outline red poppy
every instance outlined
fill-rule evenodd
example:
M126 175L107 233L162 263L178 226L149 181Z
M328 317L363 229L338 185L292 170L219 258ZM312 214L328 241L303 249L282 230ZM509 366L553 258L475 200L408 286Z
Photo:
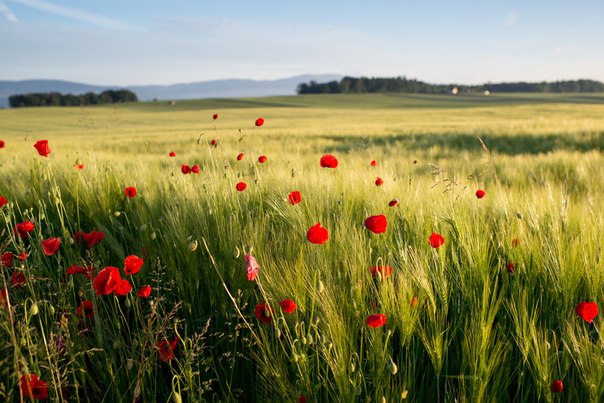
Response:
M90 266L86 267L80 266L71 266L67 268L66 273L68 275L82 274L85 275L88 280L92 280L94 276L94 267Z
M413 296L411 300L411 306L414 307L418 305L419 301L418 297L417 296Z
M212 139L211 141L211 145L215 147L217 146L217 141L216 139Z
M254 312L255 315L262 323L267 324L271 323L273 319L272 315L273 309L265 303L261 303L256 305Z
M41 242L43 250L43 253L48 256L51 256L55 254L58 250L61 242L61 238L49 238L47 239L46 239Z
M374 278L377 274L379 272L383 278L387 278L388 277L392 274L393 270L394 269L390 266L371 266L370 270Z
M372 160L370 163L370 165L374 167L378 165L377 164L376 160Z
M29 221L25 221L20 223L16 224L14 231L16 235L17 234L22 238L26 238L30 232L34 230L35 226L33 222Z
M50 153L51 151L48 145L48 140L38 140L34 145L40 156L47 157Z
M8 293L7 289L1 289L0 292L0 307L6 307L8 304Z
M240 161L243 159L244 155L244 153L239 153L236 158L239 162Z
M264 123L264 119L260 117L255 121L255 126L258 127L262 126Z
M181 172L184 174L189 174L191 171L191 169L189 165L183 164L181 167Z
M516 266L514 262L508 262L506 266L506 269L508 273L514 273L516 270Z
M107 295L113 292L117 287L120 283L122 279L118 268L114 267L107 267L102 269L94 279L93 283L93 287L97 295Z
M122 279L118 284L114 290L115 295L120 296L124 296L128 294L132 290L132 286L128 280Z
M594 302L581 302L576 306L575 311L582 319L588 323L593 323L594 318L598 315L598 305Z
M135 255L131 255L127 257L126 257L124 265L124 271L126 275L132 275L137 273L141 268L144 263L143 259L140 258Z
M512 246L514 247L518 247L521 241L517 238L514 238L512 241Z
M394 207L399 205L399 200L396 198L395 198L391 200L388 204L389 207Z
M1 257L1 263L6 267L10 267L12 264L14 255L12 253L8 252L4 252Z
M25 277L24 273L18 271L14 271L10 279L11 286L17 288L25 285Z
M245 256L246 272L246 276L249 281L254 281L258 274L260 266L259 265L254 257L250 254L246 254Z
M561 393L563 390L563 382L560 380L554 380L551 385L551 389L552 393Z
M480 189L478 189L475 194L478 199L480 199L484 197L486 193L484 190Z
M314 244L321 244L325 243L328 239L329 234L327 229L321 226L320 221L312 227L307 231L307 237L308 241Z
M320 162L320 166L324 168L337 168L338 164L338 162L337 158L333 155L329 154L326 154L321 157Z
M5 197L1 196L0 197L0 208L4 207L7 203L7 199Z
M78 305L77 312L78 316L89 318L95 317L94 316L94 311L93 304L92 302L88 300L83 300L79 306Z
M307 399L304 394L300 394L298 401L298 403L307 403Z
M178 337L176 337L172 340L162 340L158 341L157 345L159 358L162 362L166 362L174 358L174 351L179 341Z
M84 166L84 164L76 164L78 163L74 164L74 167L78 169L79 170L83 170Z
M5 146L5 142L2 140L0 140L0 149L4 148Z
M195 174L198 174L200 171L200 167L196 164L191 168L191 172Z
M151 286L147 285L145 285L138 290L138 296L142 298L148 298L150 295L152 290Z
M288 314L292 313L297 307L294 301L290 299L286 299L281 301L280 300L279 304L284 312Z
M445 243L445 241L444 237L437 233L433 232L430 237L429 239L429 243L431 247L435 248L439 248L441 246Z
M366 219L364 223L365 227L372 232L376 234L384 233L387 228L387 220L385 215L378 215L376 216L371 216Z
M265 163L267 161L267 157L263 155L259 157L258 160L259 163Z
M213 120L217 120L218 118L218 114L213 114Z
M288 198L289 202L293 205L295 205L301 202L302 199L301 194L299 191L292 191L288 196Z
M245 190L247 186L245 182L240 182L236 184L236 190L240 192L244 191Z
M79 231L74 234L74 238L76 242L87 243L89 249L92 249L96 244L100 242L105 238L105 233L98 231L93 231L86 233Z
M43 400L48 398L48 387L47 383L38 378L38 376L34 374L24 374L20 379L20 386L23 396L30 399L39 400Z
M369 327L376 328L384 326L386 323L386 315L382 314L372 314L367 317L366 322L366 323Z
M175 157L176 155L177 154L173 151L172 150L169 154L169 157Z
M384 182L380 177L377 177L375 181L375 185L377 186L381 186Z
M22 262L26 260L27 256L26 252L21 252L17 257L18 260Z
M129 187L125 188L125 195L130 198L133 198L137 195L137 191L135 187Z

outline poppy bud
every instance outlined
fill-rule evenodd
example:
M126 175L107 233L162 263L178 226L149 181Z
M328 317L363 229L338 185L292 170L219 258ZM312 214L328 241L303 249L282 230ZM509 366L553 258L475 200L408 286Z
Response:
M39 313L39 309L37 303L34 303L30 306L29 313L32 317L33 316L37 315Z

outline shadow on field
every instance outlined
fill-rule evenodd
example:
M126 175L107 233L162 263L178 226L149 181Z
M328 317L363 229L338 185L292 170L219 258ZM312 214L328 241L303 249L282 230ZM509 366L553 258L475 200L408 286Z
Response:
M380 136L326 136L325 138L336 143L326 149L330 152L351 152L371 147L403 147L409 150L427 150L436 147L454 152L466 151L471 152L480 152L482 148L478 138L480 137L492 153L512 155L529 154L541 154L561 150L587 152L595 150L604 152L604 132L598 133L531 135L510 135L470 134L451 133L445 134L419 134Z

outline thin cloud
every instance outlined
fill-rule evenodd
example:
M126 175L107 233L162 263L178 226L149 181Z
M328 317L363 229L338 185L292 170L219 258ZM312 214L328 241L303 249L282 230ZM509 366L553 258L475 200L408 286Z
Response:
M0 0L0 14L1 14L5 17L7 21L14 22L18 22L18 18L15 15L10 9L4 2Z
M512 11L505 16L503 22L503 26L508 28L517 25L519 18L518 13L514 11Z
M64 17L110 29L119 30L127 30L136 28L130 24L119 20L113 19L90 13L86 11L69 7L54 4L44 0L8 0L11 2L20 4L42 11L52 14Z

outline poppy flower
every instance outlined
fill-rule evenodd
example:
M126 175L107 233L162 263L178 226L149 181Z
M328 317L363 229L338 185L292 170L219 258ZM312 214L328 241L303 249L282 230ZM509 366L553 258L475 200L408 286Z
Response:
M312 227L307 231L307 240L314 244L321 244L325 243L328 239L329 234L327 229L321 226L320 221Z
M1 263L6 267L10 267L12 264L14 255L12 253L8 252L4 252L1 257Z
M33 222L29 221L25 221L20 223L16 224L14 231L16 235L17 234L22 238L26 238L30 232L34 230L35 226Z
M245 182L240 182L236 184L236 190L240 192L244 191L245 190L247 186Z
M386 323L386 315L382 314L372 314L367 317L366 322L366 323L369 327L376 328L384 326Z
M217 141L216 139L212 139L211 141L211 145L215 147L217 146Z
M41 242L43 250L43 253L48 256L51 256L55 254L58 250L61 242L61 238L49 238L47 239L46 239Z
M259 163L265 163L267 161L267 157L263 155L259 157L258 160Z
M8 293L7 289L1 289L0 292L0 307L4 307L8 305Z
M92 231L88 233L85 233L81 231L77 231L79 232L74 233L74 241L81 243L86 243L91 250L96 244L100 242L105 238L105 233L98 231Z
M486 192L484 190L480 189L478 189L475 194L478 199L482 199L485 196Z
M370 165L374 167L378 165L377 164L376 160L372 160L370 163Z
M22 262L26 260L27 256L26 252L21 252L17 257L18 260Z
M376 216L371 216L366 219L364 223L365 227L372 232L376 234L384 233L387 228L387 220L385 215L378 215Z
M0 149L4 148L5 146L5 142L2 140L0 140Z
M14 271L10 279L11 286L17 288L25 285L25 277L24 273L18 271Z
M181 167L181 172L184 174L189 174L191 171L191 169L189 165L183 164Z
M284 312L288 314L292 313L297 307L294 301L290 299L286 299L281 301L280 300L279 304Z
M588 323L593 323L594 318L598 315L598 305L594 302L581 302L576 306L575 311L582 319Z
M7 199L5 197L1 196L0 197L0 208L4 207L7 203Z
M152 290L151 286L147 285L145 285L138 290L138 296L142 298L148 298L150 295Z
M83 300L79 306L78 305L77 312L78 316L87 318L91 318L94 316L94 312L93 303L89 300Z
M76 162L73 166L77 169L79 170L83 170L84 166L84 164L82 163L78 164Z
M236 158L238 160L236 161L241 161L243 159L244 155L244 153L239 153Z
M433 232L430 237L429 239L429 243L431 247L435 248L439 248L441 246L445 243L445 239L440 234L436 233Z
M295 205L301 202L302 198L301 197L301 193L298 191L292 191L288 196L288 198L289 202L293 205Z
M93 287L95 291L96 295L107 295L113 292L117 288L121 281L121 276L118 268L114 267L104 267L93 280Z
M198 174L200 171L200 167L196 164L191 168L191 172L195 174Z
M48 387L47 383L40 379L34 374L24 374L20 379L20 388L24 397L31 399L38 400L43 400L48 398Z
M179 341L178 337L175 337L172 341L166 340L162 340L158 341L157 345L158 351L158 355L161 361L166 362L174 358L174 351Z
M378 272L381 274L382 278L386 278L390 276L393 272L393 268L390 266L372 266L370 269L371 272L373 277L377 277L376 276Z
M218 118L218 114L213 114L213 120L217 120Z
M395 198L391 200L388 204L389 207L394 207L399 205L399 200L396 198Z
M512 241L512 245L513 247L517 247L519 246L521 241L519 240L521 239L515 238Z
M418 305L419 301L418 297L417 296L413 296L411 300L411 307L414 307Z
M131 255L127 257L126 257L124 265L124 271L126 275L132 275L137 273L141 268L144 263L143 259L140 258L135 255Z
M563 382L560 380L554 380L551 385L551 389L552 393L561 393L563 390Z
M380 177L377 177L375 181L375 185L377 186L381 186L384 182Z
M125 195L130 198L133 198L137 195L137 191L135 187L129 187L125 188Z
M118 284L114 290L115 295L120 296L124 296L128 294L132 290L132 286L128 280L122 279Z
M338 164L338 162L337 158L333 155L329 154L326 154L321 157L320 162L320 166L324 168L337 168Z
M260 266L259 265L254 257L250 254L246 254L245 256L246 272L246 276L249 281L254 281L258 274Z
M66 274L69 275L81 274L85 275L88 280L92 280L94 276L94 267L90 266L86 267L80 266L71 266L66 269Z
M51 151L48 145L48 140L38 140L34 145L40 156L47 157L50 153Z
M262 323L267 324L271 323L273 319L272 315L273 309L265 303L260 303L256 305L254 312L255 315Z
M297 402L300 403L307 403L307 399L305 395L304 394L300 394L299 398Z
M255 121L255 126L258 127L262 126L264 123L264 119L260 117Z
M173 151L172 150L169 154L169 157L175 157L176 155L177 154Z
M514 273L516 269L516 267L514 262L508 262L506 266L506 269L508 273Z

